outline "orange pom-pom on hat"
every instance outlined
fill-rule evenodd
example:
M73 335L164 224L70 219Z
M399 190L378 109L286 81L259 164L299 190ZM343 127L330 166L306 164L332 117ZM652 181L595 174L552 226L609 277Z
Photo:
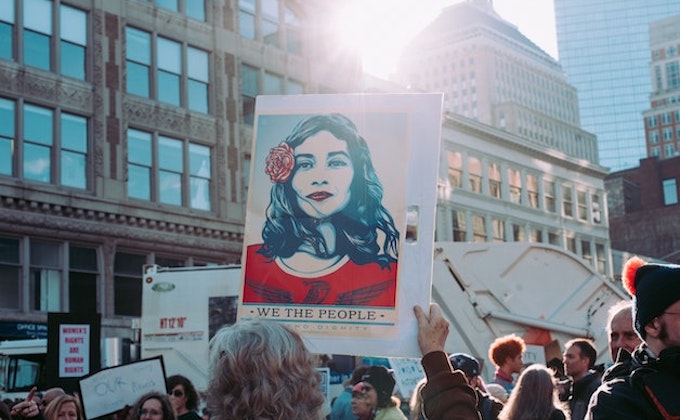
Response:
M646 336L646 332L644 327L656 317L661 315L668 307L680 300L680 265L647 263L637 257L633 257L626 262L622 274L622 285L633 298L634 308L633 312L635 329L644 340Z
M622 282L625 289L633 298L636 294L636 289L635 280L636 274L639 267L645 264L645 261L638 257L632 257L626 262L622 272Z

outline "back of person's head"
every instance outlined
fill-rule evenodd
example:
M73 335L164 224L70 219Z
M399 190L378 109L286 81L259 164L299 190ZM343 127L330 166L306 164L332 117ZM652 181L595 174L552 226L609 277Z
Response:
M306 349L300 336L280 323L266 320L241 320L235 324L220 329L210 342L210 379L206 400L212 420L243 419L274 419L278 420L301 419L317 419L322 417L321 412L325 399L320 387L320 376L316 370L313 356Z
M364 365L362 365L355 368L348 382L348 385L354 386L360 382L362 377L367 371L369 367Z
M48 388L42 395L41 404L44 410L49 404L49 403L59 396L66 395L66 393L63 388L59 387Z
M199 402L199 397L197 392L192 382L186 377L182 375L173 375L168 377L166 381L168 391L172 391L176 386L181 385L184 389L186 397L186 408L191 411L197 410Z
M525 369L519 376L516 386L510 394L509 398L498 418L508 420L518 418L534 419L547 419L555 408L558 400L556 395L555 382L552 371L540 364L533 364Z
M59 412L65 404L69 403L73 403L74 405L77 417L76 416L77 420L83 420L84 416L80 405L80 401L75 397L71 395L64 394L54 397L49 403L45 409L44 414L45 420L57 420L59 417Z
M129 412L128 420L135 419L139 420L142 416L143 405L149 400L153 399L159 401L162 411L162 420L176 420L173 408L167 394L154 391L145 394L140 397Z
M514 334L499 337L490 345L489 352L489 357L497 367L499 367L505 364L508 358L514 358L521 354L526 350L526 346L524 340L520 337Z
M578 338L568 341L565 345L565 350L572 346L575 346L579 348L581 356L581 358L587 357L589 360L588 368L592 369L596 361L597 357L597 351L593 341L585 338Z
M419 420L424 418L424 413L423 400L421 394L422 389L427 383L427 378L422 378L416 385L413 391L409 401L410 415L410 420Z
M509 396L507 391L502 385L495 383L486 384L486 389L489 394L503 403L507 402Z
M460 370L464 372L468 380L480 375L480 365L478 361L473 357L467 354L463 353L454 353L448 356L453 368Z

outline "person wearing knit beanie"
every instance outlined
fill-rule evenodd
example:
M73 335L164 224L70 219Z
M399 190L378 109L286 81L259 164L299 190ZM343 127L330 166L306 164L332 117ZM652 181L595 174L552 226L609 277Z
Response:
M634 302L633 315L634 327L644 341L647 337L646 326L656 318L666 313L673 314L666 310L680 300L680 266L670 264L664 265L660 264L646 263L641 258L633 257L626 262L622 275L622 281L625 289L633 298ZM680 303L677 311L680 316Z
M680 399L676 397L680 385L680 265L647 263L638 257L633 257L626 262L622 274L622 282L625 289L633 298L633 325L636 331L644 341L636 347L632 354L625 352L626 357L620 357L614 365L605 372L602 384L590 399L586 419L594 420L680 419Z

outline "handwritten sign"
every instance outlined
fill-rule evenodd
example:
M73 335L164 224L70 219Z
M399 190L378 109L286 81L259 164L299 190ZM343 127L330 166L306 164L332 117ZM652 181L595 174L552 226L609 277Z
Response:
M89 352L90 340L90 325L84 324L63 324L59 326L59 377L80 377L89 374L90 358Z
M126 406L131 406L143 395L151 391L155 391L166 394L165 373L162 357L157 357L128 364L105 369L91 375L79 381L80 393L86 418L94 418L117 412Z
M425 378L425 374L419 359L411 358L389 358L390 367L393 369L395 378L401 394L405 398L409 398L418 383L421 379Z

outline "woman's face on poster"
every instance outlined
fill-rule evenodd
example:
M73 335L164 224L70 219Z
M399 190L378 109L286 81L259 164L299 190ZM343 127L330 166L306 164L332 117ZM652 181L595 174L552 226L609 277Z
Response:
M298 204L307 215L314 218L323 218L328 217L343 210L349 202L351 193L350 188L354 174L354 167L349 155L346 142L338 139L327 131L321 131L307 139L295 148L295 171L292 181L292 186L296 194Z

